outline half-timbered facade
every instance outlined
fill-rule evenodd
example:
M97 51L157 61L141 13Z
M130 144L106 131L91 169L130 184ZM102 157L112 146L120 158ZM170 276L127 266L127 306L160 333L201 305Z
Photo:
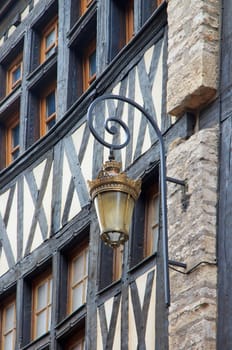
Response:
M231 349L230 314L230 277L226 278L231 259L229 232L230 203L229 164L230 133L228 123L230 116L230 75L224 72L225 66L230 72L227 50L230 30L229 9L224 16L218 1L132 0L0 0L0 349L50 349L54 350L149 349ZM96 127L106 140L121 141L100 129L109 115L116 115L128 125L131 133L131 141L127 147L116 152L116 158L131 177L142 179L142 190L134 212L130 238L123 248L111 249L100 241L97 217L89 196L88 181L96 177L103 163L108 157L108 151L92 136L86 121L87 108L95 98L106 93L118 94L132 99L142 106L152 115L163 135L167 157L167 174L187 181L185 188L173 183L168 184L169 259L187 263L187 269L176 267L170 271L171 293L171 305L169 310L165 304L164 293L161 214L159 196L159 142L148 121L137 110L121 101L108 100L96 107ZM222 34L226 40L220 45L220 18L224 24Z

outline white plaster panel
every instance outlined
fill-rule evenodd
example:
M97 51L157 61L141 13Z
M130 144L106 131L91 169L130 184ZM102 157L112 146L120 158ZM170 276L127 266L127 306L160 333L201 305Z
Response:
M114 298L110 298L110 299L106 301L105 306L106 319L107 323L107 328L109 329L111 317L112 313L113 305Z
M61 215L64 211L64 209L67 196L68 192L69 184L72 176L68 162L67 157L64 151L63 165L62 178L62 187L61 192L62 190L61 201Z
M84 157L81 164L81 168L86 184L87 188L88 187L87 180L91 180L92 178L93 155L94 149L93 151L94 143L94 139L92 135L90 135L89 141L86 148ZM78 156L79 153L80 147L81 146L84 133L85 124L82 124L72 135L72 139Z
M148 313L147 325L145 337L146 343L146 349L155 349L155 313L156 293L156 289L155 291L156 285L155 281L156 279L156 271L153 282L152 290L149 308ZM138 342L134 313L133 304L132 306L131 289L129 292L129 350L133 350L137 348ZM146 288L146 284L148 273L153 270L153 268L144 274L136 279L136 284L138 289L138 293L141 307L143 307Z
M8 271L9 268L5 253L3 249L2 250L2 251L0 255L0 276L1 276Z
M116 326L115 331L113 346L113 349L111 350L117 350L121 348L121 300L120 302L118 314Z
M151 146L151 139L150 137L148 125L147 125L143 142L142 150L142 154L146 152Z
M9 194L10 190L7 190L7 191L0 195L0 212L2 216L3 217L4 217L7 203L9 196Z
M100 322L99 311L97 313L97 340L96 349L99 350L103 350L103 345L101 331L101 326Z
M157 68L153 85L152 90L153 101L155 106L156 113L157 119L157 123L160 129L161 127L161 115L162 109L163 81L163 42L162 44L161 53L159 58L159 62Z
M149 349L155 349L155 335L156 337L155 330L155 324L156 320L155 317L156 311L155 313L156 307L156 270L153 282L152 291L149 309L148 314L147 324L145 337L146 341L146 348Z
M28 185L24 177L24 190L23 195L24 197L23 202L24 200L23 215L23 251L25 255L25 251L29 235L32 223L32 221L34 213L34 205Z
M85 179L87 188L88 188L87 180L92 180L93 159L94 145L94 140L93 136L91 136L87 145L85 155L82 161L81 166L82 173Z
M79 154L80 148L82 143L84 131L85 129L85 123L84 123L72 134L72 138L76 151L77 155Z
M74 192L71 205L70 209L69 216L68 220L70 220L75 216L81 211L81 207L79 199L77 194L75 190Z
M18 215L17 204L17 200L18 196L17 193L17 189L18 185L16 183L16 186L12 203L10 210L9 218L7 227L6 228L8 236L11 246L12 250L15 260L17 259L17 221Z
M38 189L41 187L42 178L43 176L46 163L47 160L46 159L42 161L38 166L33 169L33 174L35 178L35 179Z
M29 5L28 5L21 14L21 19L22 21L28 16L29 12Z
M34 237L32 244L30 253L31 252L34 250L43 243L43 239L39 224L38 223L37 221L35 232Z
M150 72L150 68L152 60L153 53L154 49L155 46L150 47L145 53L144 56L145 65L147 74L151 73Z
M52 193L53 175L53 166L52 164L50 171L49 177L47 183L46 189L44 195L42 203L47 220L48 228L47 235L47 239L50 232L51 226L51 218L52 200Z
M113 88L112 93L112 94L119 95L120 91L121 82L120 82Z
M138 339L137 334L135 321L133 307L131 294L131 290L129 290L129 296L128 313L129 311L128 318L129 323L128 342L128 350L133 350L137 349Z

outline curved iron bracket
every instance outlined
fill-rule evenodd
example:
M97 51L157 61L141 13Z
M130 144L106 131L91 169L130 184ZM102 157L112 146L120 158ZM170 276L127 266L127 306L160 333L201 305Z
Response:
M99 97L94 100L90 105L87 112L87 120L90 130L95 138L104 146L110 149L112 155L114 150L118 150L127 146L130 140L130 131L128 127L121 119L114 117L110 117L106 119L104 126L107 132L113 135L117 135L119 132L119 128L115 126L117 124L122 128L126 136L125 141L121 144L115 144L106 142L99 134L94 126L93 119L94 115L93 111L96 105L97 104L105 100L119 100L128 104L131 105L138 110L148 119L156 134L158 138L160 147L160 181L161 199L162 221L162 238L163 260L164 282L165 302L168 308L170 304L170 292L169 269L168 248L168 236L167 213L167 195L166 180L171 181L166 175L166 167L165 150L163 137L161 132L157 124L152 116L141 106L134 101L130 99L123 96L111 94L107 94ZM177 184L178 183L182 185L182 180L175 180ZM174 183L174 178L172 180Z

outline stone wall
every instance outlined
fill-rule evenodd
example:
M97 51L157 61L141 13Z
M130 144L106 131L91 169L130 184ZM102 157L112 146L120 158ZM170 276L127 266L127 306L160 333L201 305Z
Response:
M217 270L216 263L216 217L217 195L218 151L218 130L213 128L200 131L187 140L177 140L170 148L167 159L167 172L168 176L187 180L187 191L185 195L182 187L172 183L168 183L168 209L169 231L169 259L187 263L187 270L178 268L183 274L170 269L171 304L169 312L169 350L202 349L206 350L216 349L216 316L217 312L216 299Z
M180 116L187 110L198 110L205 105L215 97L218 83L219 63L219 28L220 0L168 0L168 72L167 95L167 110L171 115Z

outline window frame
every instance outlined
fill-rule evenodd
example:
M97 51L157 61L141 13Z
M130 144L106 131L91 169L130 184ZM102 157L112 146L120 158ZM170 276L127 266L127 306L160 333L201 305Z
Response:
M125 45L131 40L134 35L134 0L128 0L126 5L125 8Z
M53 48L56 49L58 45L58 19L57 17L51 21L45 28L42 32L40 48L40 63L42 63L46 61L50 56L46 57L47 53L49 53ZM48 36L54 29L55 33L55 39L53 43L48 47L46 47L46 40Z
M88 278L88 262L89 250L89 246L88 242L83 242L83 243L79 245L78 249L75 249L73 253L70 256L68 263L68 271L67 292L67 308L66 313L69 315L76 311L77 310L83 305L86 303L87 296ZM74 262L81 256L83 255L84 253L84 262L83 275L81 280L75 281L73 279ZM74 309L73 306L73 291L78 285L82 285L83 290L82 291L82 303L78 307Z
M81 0L80 3L80 16L81 16L87 11L91 4L94 0Z
M51 328L51 323L50 324L49 326L49 318L51 322L52 301L53 287L53 277L51 271L47 271L47 272L40 276L35 279L32 283L32 304L31 311L32 309L31 316L31 339L34 340L38 339L41 336L49 332ZM46 298L47 296L47 302L45 307L43 307L43 310L37 310L38 300L38 290L41 285L46 284L44 283L48 283L48 288ZM43 334L37 335L37 322L38 318L37 315L45 310L46 312L46 330ZM49 303L49 299L48 301L50 295L51 295L51 299Z
M7 68L7 72L6 77L7 75L6 82L6 95L10 94L21 82L22 81L23 69L23 57L21 53L9 66L8 70ZM13 74L19 67L20 69L20 78L13 82Z
M18 115L13 117L12 117L8 123L6 123L5 128L5 134L6 152L6 166L10 165L15 159L13 159L13 154L18 151L20 152L20 143L14 147L13 146L13 138L12 131L18 124L19 126L19 131L20 129L20 120Z
M135 205L132 219L131 232L130 247L130 251L129 262L130 268L133 268L151 256L157 253L158 247L159 234L160 226L160 208L159 185L159 169L157 165L155 165L149 169L149 173L143 178L142 184L142 188L141 193ZM158 204L158 216L157 231L157 235L154 237L152 230L148 230L149 223L148 221L152 222L149 218L153 219L153 215L150 215L149 210L150 212L149 204L152 204L151 197L152 199L153 194L157 194Z
M83 54L82 64L83 72L83 91L86 91L90 86L96 78L96 72L92 75L90 75L90 58L93 53L96 52L96 41L95 39L90 42L90 43L84 51Z
M13 332L13 344L14 344L12 349L14 349L16 341L16 301L15 297L11 297L7 299L3 302L3 303L0 310L0 345L1 349L4 349L5 341L5 336ZM13 328L5 332L4 327L5 329L6 317L6 310L12 305L14 305L14 323Z
M56 123L57 113L57 86L55 81L53 84L52 84L46 89L45 90L43 94L40 98L40 109L39 113L40 137L42 137L50 130L47 130L47 126L50 121L55 120ZM54 91L55 93L55 112L53 113L47 118L46 114L47 106L46 101L47 103L47 97Z
M143 258L145 258L151 255L156 252L157 252L157 247L160 221L159 219L159 215L160 211L159 208L160 202L158 185L159 184L155 183L154 184L150 186L147 190L145 194L145 208L144 217L145 215L144 224L144 239ZM156 206L158 206L158 213L157 218L154 214L154 211ZM157 228L158 233L157 231L156 237L154 237L154 232Z

